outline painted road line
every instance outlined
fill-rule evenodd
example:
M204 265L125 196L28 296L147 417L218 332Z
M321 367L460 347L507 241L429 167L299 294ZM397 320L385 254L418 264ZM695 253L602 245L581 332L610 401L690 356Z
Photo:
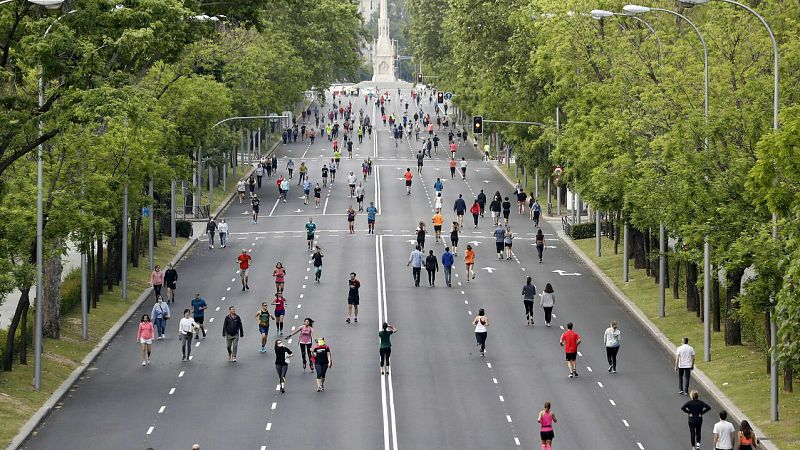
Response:
M211 323L215 320L214 319L213 317L209 319L210 324Z
M326 199L323 208L322 215L325 215L326 213L327 208L329 200L329 196L326 196Z
M277 405L276 401L275 403L274 401L271 406L271 409L274 410L276 409Z
M603 388L604 387L602 383L598 381L597 383L600 388Z
M271 421L270 423L267 423L266 427L266 431L270 431L272 426L272 425Z
M640 450L644 450L644 447L641 442L637 442L637 446L638 446Z
M610 402L612 406L616 406L616 404L613 399L609 399L609 403Z
M181 371L178 375L179 378L183 377L185 373L185 371Z
M147 431L146 434L148 435L152 434L152 433L154 430L154 426L150 426Z
M630 426L627 420L626 419L622 419L623 424L627 427L631 427Z
M169 395L173 395L176 389L177 388L172 387L174 388L171 388L168 394Z
M512 419L510 415L506 415L506 418L509 423L512 423Z
M591 367L588 366L586 367L589 372L593 372L592 371Z
M158 413L160 414L164 412L166 406L164 405L163 405L159 408Z
M504 397L501 395L498 396L500 401L503 402L504 402Z
M518 437L514 437L515 444L518 446L520 446L521 445L519 440Z
M497 378L493 378L493 382L494 384L498 384L498 382Z
M270 212L269 216L272 216L276 208L277 207L280 200L280 198L278 198L275 203Z

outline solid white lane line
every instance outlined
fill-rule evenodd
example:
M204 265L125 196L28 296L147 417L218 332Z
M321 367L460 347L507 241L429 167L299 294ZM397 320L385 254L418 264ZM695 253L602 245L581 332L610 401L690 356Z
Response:
M159 414L163 413L163 412L165 409L165 405L163 405L159 408L158 412Z
M323 209L322 214L323 215L327 214L326 213L327 208L329 199L329 196L326 196L326 198Z
M384 450L391 450L390 443L387 401L386 378L381 375L381 392L382 414ZM375 242L376 274L377 281L378 307L378 323L381 324L385 321L383 313L383 305L381 297L382 294L380 285L381 281L380 260L380 237L376 237ZM379 324L379 330L381 329Z
M616 406L616 404L613 399L609 399L609 403L610 402L612 406Z
M150 426L148 429L146 434L148 435L152 434L152 433L154 430L154 426Z
M631 427L630 426L627 420L626 419L622 419L623 424L627 427Z
M171 388L168 394L169 395L173 395L176 389L177 388L172 387L174 388Z
M270 212L269 216L272 216L276 208L277 207L280 200L280 198L278 198L275 203Z

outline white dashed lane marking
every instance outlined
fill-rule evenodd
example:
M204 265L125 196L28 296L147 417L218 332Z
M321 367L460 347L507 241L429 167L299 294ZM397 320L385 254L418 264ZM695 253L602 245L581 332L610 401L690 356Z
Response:
M146 434L148 435L152 434L152 433L154 430L154 426L150 426L148 429Z

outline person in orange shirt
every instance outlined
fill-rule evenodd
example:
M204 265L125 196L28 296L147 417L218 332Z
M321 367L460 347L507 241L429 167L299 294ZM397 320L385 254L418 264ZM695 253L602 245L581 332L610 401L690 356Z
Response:
M407 170L405 174L404 173L405 184L407 192L407 195L410 195L412 193L410 192L413 175L409 167Z
M441 231L444 219L442 215L438 212L433 215L432 222L434 227L436 243L437 241L438 243L441 235Z
M466 274L468 283L470 279L475 279L474 267L475 257L475 253L471 245L468 244L466 248L465 254Z
M451 179L454 179L455 174L456 170L456 163L455 159L451 157L451 159L449 165L451 175Z

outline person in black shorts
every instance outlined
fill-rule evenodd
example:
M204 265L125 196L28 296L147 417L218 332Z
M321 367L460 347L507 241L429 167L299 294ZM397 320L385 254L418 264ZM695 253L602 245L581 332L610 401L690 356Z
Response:
M251 202L252 212L252 222L257 224L260 203L260 199L257 196L257 194L252 194Z
M356 278L356 273L351 271L350 276L348 283L349 288L348 297L348 314L346 319L346 323L350 324L353 311L354 313L354 322L357 323L359 300L360 300L359 295L360 282Z
M333 363L332 352L329 346L326 345L324 337L319 337L317 340L317 344L312 349L312 355L314 358L314 364L316 375L317 392L323 391L327 370L332 367Z
M323 181L322 186L327 186L328 175L329 171L327 164L324 164L321 171L322 181Z
M502 203L502 212L506 227L509 223L509 219L511 207L511 204L509 200L509 197L505 197L503 202Z
M320 183L317 183L313 190L314 194L315 202L315 208L319 208L321 200L321 188L319 184Z

